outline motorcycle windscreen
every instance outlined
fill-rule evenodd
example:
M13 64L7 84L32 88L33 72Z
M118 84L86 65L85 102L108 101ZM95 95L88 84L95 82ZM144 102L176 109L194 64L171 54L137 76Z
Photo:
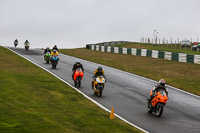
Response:
M76 71L81 72L82 72L82 69L81 68L77 68Z
M165 96L166 94L165 90L161 89L158 91L162 96Z
M50 56L50 52L47 52L46 55Z

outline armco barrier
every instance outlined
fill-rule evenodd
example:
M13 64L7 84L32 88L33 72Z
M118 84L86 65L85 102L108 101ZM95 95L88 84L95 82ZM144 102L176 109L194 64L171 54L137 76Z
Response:
M115 47L107 46L91 45L87 45L86 48L89 49L97 51L106 52L119 53L124 54L128 54L140 56L146 56L154 58L162 58L168 60L172 60L182 62L187 62L191 63L200 64L200 55L190 55L183 53L170 52L164 51L151 50L145 49L129 48Z
M141 49L141 56L147 56L147 49Z
M194 55L194 63L196 64L200 64L200 55Z
M179 62L187 62L187 58L185 53L179 53Z
M127 54L131 54L131 48L127 48Z
M152 50L147 50L147 55L148 57L152 57Z
M107 48L107 52L111 52L111 47L109 45Z
M158 58L164 58L165 54L165 52L163 51L158 51Z
M119 51L119 53L120 53L124 52L122 51L122 47L118 47Z
M194 55L187 55L187 62L194 63Z
M96 51L100 51L99 48L101 46L96 45Z
M136 49L136 53L137 51L136 55L141 56L141 49Z
M165 54L164 59L168 60L172 60L172 56L171 58L172 54L172 52L165 52Z
M179 53L172 52L172 60L179 61Z
M133 55L137 55L137 49L135 48L131 48L132 54Z
M158 58L158 51L156 50L152 50L152 58Z
M123 48L122 51L123 49L123 54L127 54L127 48Z

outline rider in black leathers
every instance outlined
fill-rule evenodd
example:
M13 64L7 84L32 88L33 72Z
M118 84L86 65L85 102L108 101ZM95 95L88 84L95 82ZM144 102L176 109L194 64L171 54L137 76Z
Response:
M44 51L44 53L45 55L48 51L51 55L51 51L48 46Z
M52 51L55 49L58 53L59 51L56 45L54 45L54 48L53 46Z
M44 58L45 60L45 55L48 51L51 55L51 51L48 46L44 51Z
M80 60L76 60L76 62L73 66L72 70L73 74L72 72L72 78L74 81L74 75L77 68L81 68L84 74L84 69L82 64L81 64Z
M18 41L17 38L14 42L15 48L18 44Z

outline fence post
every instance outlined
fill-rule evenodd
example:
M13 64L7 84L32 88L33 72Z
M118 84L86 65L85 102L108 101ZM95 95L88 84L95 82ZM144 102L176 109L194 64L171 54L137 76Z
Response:
M175 50L176 48L176 40L175 42Z
M191 50L192 52L192 47L193 43L192 42L192 37L191 40Z

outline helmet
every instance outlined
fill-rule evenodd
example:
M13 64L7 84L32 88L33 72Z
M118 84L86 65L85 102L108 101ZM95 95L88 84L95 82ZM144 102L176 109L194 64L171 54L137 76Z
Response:
M53 53L56 53L56 50L54 48Z
M57 47L55 44L54 47Z
M97 70L100 72L102 72L102 67L100 65Z
M49 49L49 47L45 48L48 49Z
M76 64L80 64L80 60L77 59L76 62Z
M163 87L165 87L165 80L164 79L160 79L159 81L159 85Z

